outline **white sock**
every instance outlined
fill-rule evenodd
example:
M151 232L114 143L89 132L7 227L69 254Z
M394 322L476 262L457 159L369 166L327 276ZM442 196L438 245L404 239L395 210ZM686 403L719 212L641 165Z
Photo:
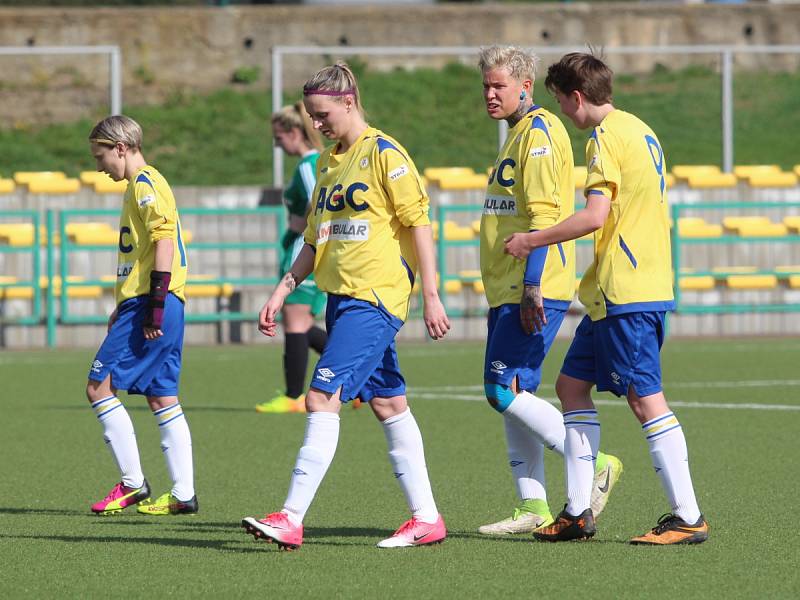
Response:
M682 428L672 411L645 422L642 427L648 443L653 464L671 505L672 512L689 524L695 523L701 514L697 503L691 479L688 460L688 451Z
M296 525L301 524L334 457L339 438L340 420L338 413L314 412L307 415L307 423L303 445L298 453L283 510Z
M135 433L129 415L119 399L115 396L110 396L90 404L102 426L104 439L116 462L121 475L121 481L126 488L138 488L142 486L144 481Z
M600 426L597 416L597 410L573 410L563 414L565 429L565 470L566 474L568 502L566 510L571 516L577 516L590 507L591 495L595 469L594 465L600 444Z
M546 500L544 461L544 445L525 428L517 424L510 418L504 418L505 429L509 462L516 487L518 496L521 501L536 499Z
M165 458L169 475L173 482L171 493L175 498L181 501L190 501L195 495L193 469L192 444L190 431L180 404L177 403L152 412L158 424L161 440L161 448Z
M422 436L409 407L404 412L386 419L382 424L387 441L390 461L397 479L403 491L412 515L423 522L434 523L438 520L438 511L433 496L425 460Z
M560 455L564 456L564 442L565 432L563 416L560 411L548 402L526 391L521 391L514 399L506 410L502 413L504 417L513 419L520 425L538 437L541 442L549 449L554 451Z

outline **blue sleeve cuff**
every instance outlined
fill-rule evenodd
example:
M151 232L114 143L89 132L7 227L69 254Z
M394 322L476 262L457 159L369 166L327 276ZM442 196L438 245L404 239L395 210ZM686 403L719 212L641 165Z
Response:
M534 249L529 255L527 259L524 280L524 285L530 285L537 286L541 285L541 280L549 248L545 246Z

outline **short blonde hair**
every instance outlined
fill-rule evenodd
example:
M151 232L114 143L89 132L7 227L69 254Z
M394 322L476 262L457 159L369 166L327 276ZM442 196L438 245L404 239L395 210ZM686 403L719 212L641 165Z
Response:
M304 107L302 102L300 101L293 105L287 106L272 114L271 123L278 126L285 131L290 131L294 129L300 129L303 133L305 139L308 144L319 151L323 150L323 145L318 131L314 128L310 117Z
M348 65L343 62L338 62L333 65L326 67L320 70L305 83L303 90L304 96L319 94L329 96L339 102L346 95L352 95L357 109L364 116L364 111L360 99L360 94L356 77Z
M486 47L481 47L479 55L479 67L482 73L498 68L507 68L513 78L519 81L528 80L535 81L536 69L540 59L531 51L522 47L493 45Z
M141 148L143 135L141 126L135 121L129 117L122 115L114 115L105 118L95 125L89 136L89 140L94 143L113 146L120 142L126 144L129 148L137 150Z

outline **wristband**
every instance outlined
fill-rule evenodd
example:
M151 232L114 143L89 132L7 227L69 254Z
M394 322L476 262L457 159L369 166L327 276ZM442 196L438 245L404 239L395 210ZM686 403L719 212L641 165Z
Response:
M162 328L165 302L169 289L171 278L171 272L166 272L153 270L150 275L150 292L148 298L148 312L144 321L144 326L149 328L158 329Z

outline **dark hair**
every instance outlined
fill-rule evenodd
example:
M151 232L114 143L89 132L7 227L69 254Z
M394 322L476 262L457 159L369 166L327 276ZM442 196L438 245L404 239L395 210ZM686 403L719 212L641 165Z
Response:
M545 81L546 88L552 92L560 92L565 95L577 90L585 97L587 101L595 105L600 105L612 102L612 82L613 72L602 60L592 54L576 52L564 55L560 61L549 67Z

